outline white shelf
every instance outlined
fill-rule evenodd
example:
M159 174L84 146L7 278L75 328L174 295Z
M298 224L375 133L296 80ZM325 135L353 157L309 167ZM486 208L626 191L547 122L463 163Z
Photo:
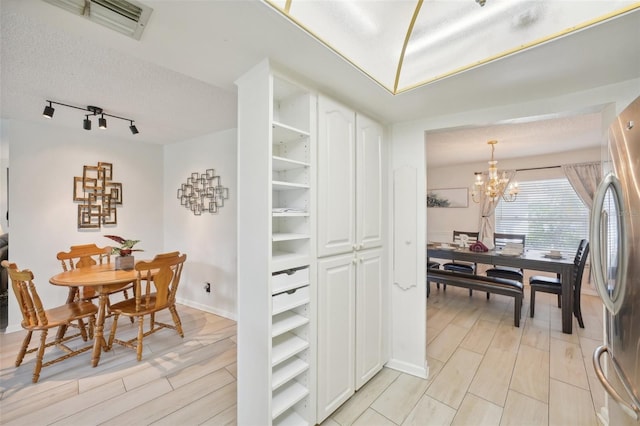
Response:
M272 403L272 418L274 419L298 402L304 398L309 394L309 389L297 382L293 381L288 383L277 390L273 392Z
M276 337L287 332L304 325L309 323L309 319L292 311L288 310L273 317L272 328L272 337Z
M272 121L272 140L274 144L278 143L282 143L299 141L301 142L306 140L309 136L309 132L304 131L282 123L276 121Z
M307 212L274 212L276 213L272 213L273 217L309 217L309 213Z
M309 163L304 162L277 156L272 156L272 171L282 171L291 170L309 167Z
M272 241L276 242L281 241L288 241L306 239L310 238L310 235L306 234L296 233L276 233L272 235Z
M276 272L284 270L309 265L309 258L308 254L304 253L296 253L277 251L272 252L272 272Z
M301 338L291 333L287 333L272 339L272 367L301 352L309 347L309 343Z
M272 307L272 315L274 316L289 310L305 305L310 302L309 296L308 287L300 287L298 290L294 290L292 294L285 293L281 293L273 296Z
M301 359L296 357L293 357L274 368L272 375L272 390L276 389L297 376L309 369L308 363Z
M291 409L291 411L277 418L273 421L274 426L308 426L309 422L304 419L295 411Z
M279 181L272 181L272 189L275 190L280 191L289 190L304 189L308 189L310 188L308 184L302 184L289 182Z

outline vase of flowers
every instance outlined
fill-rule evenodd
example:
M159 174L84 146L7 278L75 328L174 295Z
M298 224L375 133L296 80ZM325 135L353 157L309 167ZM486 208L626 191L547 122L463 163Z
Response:
M131 240L113 235L104 235L108 238L119 243L121 247L112 247L112 254L116 254L115 263L115 270L129 270L134 269L135 259L131 252L138 251L142 251L144 250L132 248L141 240Z

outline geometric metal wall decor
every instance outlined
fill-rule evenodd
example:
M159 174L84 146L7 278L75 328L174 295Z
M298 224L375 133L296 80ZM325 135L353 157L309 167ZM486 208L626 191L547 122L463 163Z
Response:
M98 162L97 166L83 166L83 172L81 177L74 177L73 200L81 203L78 207L78 213L77 217L78 229L91 228L99 228L103 225L113 225L117 224L117 212L116 207L123 205L122 190L122 183L112 181L113 173L113 165L110 163Z
M224 200L228 198L228 188L223 187L220 182L220 176L216 176L214 169L208 169L201 175L197 172L192 173L177 191L177 197L180 201L181 205L190 210L196 215L200 215L204 212L215 213L224 206Z

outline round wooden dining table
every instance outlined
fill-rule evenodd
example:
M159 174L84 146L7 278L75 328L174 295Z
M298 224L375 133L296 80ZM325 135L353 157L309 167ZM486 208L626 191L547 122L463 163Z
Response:
M54 285L69 287L69 291L68 302L73 301L78 291L78 287L93 287L99 296L98 315L96 322L94 337L94 343L92 357L92 367L98 366L102 349L109 350L104 337L104 325L107 307L109 299L108 298L109 293L117 290L137 280L137 272L134 270L116 270L114 263L107 263L107 264L88 266L60 273L50 278L49 282ZM61 328L59 334L64 335L65 330Z

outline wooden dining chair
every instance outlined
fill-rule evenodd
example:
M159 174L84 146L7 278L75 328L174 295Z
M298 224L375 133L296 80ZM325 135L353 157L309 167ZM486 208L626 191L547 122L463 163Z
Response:
M477 265L474 263L455 261L454 261L443 264L441 269L469 274L476 274ZM479 232L473 232L457 231L453 230L453 242L459 245L464 241L469 244L472 244L478 240L479 236ZM443 285L443 290L446 290L446 284ZM470 288L469 294L471 297L472 291ZM462 237L466 234L466 238Z
M184 263L188 255L177 252L156 255L152 261L139 261L134 267L137 272L137 278L134 285L134 297L111 305L109 309L114 315L108 343L109 348L115 343L137 350L137 360L141 361L143 348L143 338L163 328L175 329L180 336L184 337L180 319L175 304L175 299ZM125 316L138 319L138 332L136 337L129 340L115 339L119 316ZM161 323L155 320L155 314L163 310L169 310L174 324ZM144 316L150 316L150 330L144 331Z
M589 242L584 238L580 243L574 258L574 268L571 280L573 293L573 312L577 319L580 327L584 328L583 319L581 313L580 299L583 274L588 257L589 251ZM539 291L556 294L558 301L558 307L561 308L562 286L560 277L533 276L529 278L530 288L530 317L534 317L535 303L535 293Z
M63 343L79 336L85 341L93 336L93 329L95 322L95 315L99 309L92 303L87 301L76 301L50 309L44 309L40 298L36 290L33 273L29 270L20 271L15 263L4 260L1 265L7 270L23 319L20 325L28 332L20 349L15 362L16 367L20 367L25 355L37 351L32 381L36 383L39 379L41 368L48 366L91 349L93 344L76 349L72 349ZM47 342L48 331L53 328L68 326L77 321L80 332L74 335L70 335ZM54 345L64 351L63 355L43 363L45 349ZM29 345L34 331L40 331L39 346L29 349ZM89 329L88 336L84 323L84 318L89 320Z
M111 263L112 247L108 246L101 248L93 244L88 244L71 246L68 252L61 251L57 254L57 258L61 263L64 272L80 268L92 266L98 264ZM77 288L77 298L80 300L91 300L97 298L98 295L93 287L89 286L85 286ZM128 290L133 288L133 282L125 286L109 293L110 294L122 293L124 298L128 299Z
M490 277L504 278L518 281L523 283L524 279L524 271L519 268L515 268L504 266L494 266L486 271L485 274ZM494 244L496 251L505 248L509 243L522 244L523 251L525 246L526 234L494 233Z

